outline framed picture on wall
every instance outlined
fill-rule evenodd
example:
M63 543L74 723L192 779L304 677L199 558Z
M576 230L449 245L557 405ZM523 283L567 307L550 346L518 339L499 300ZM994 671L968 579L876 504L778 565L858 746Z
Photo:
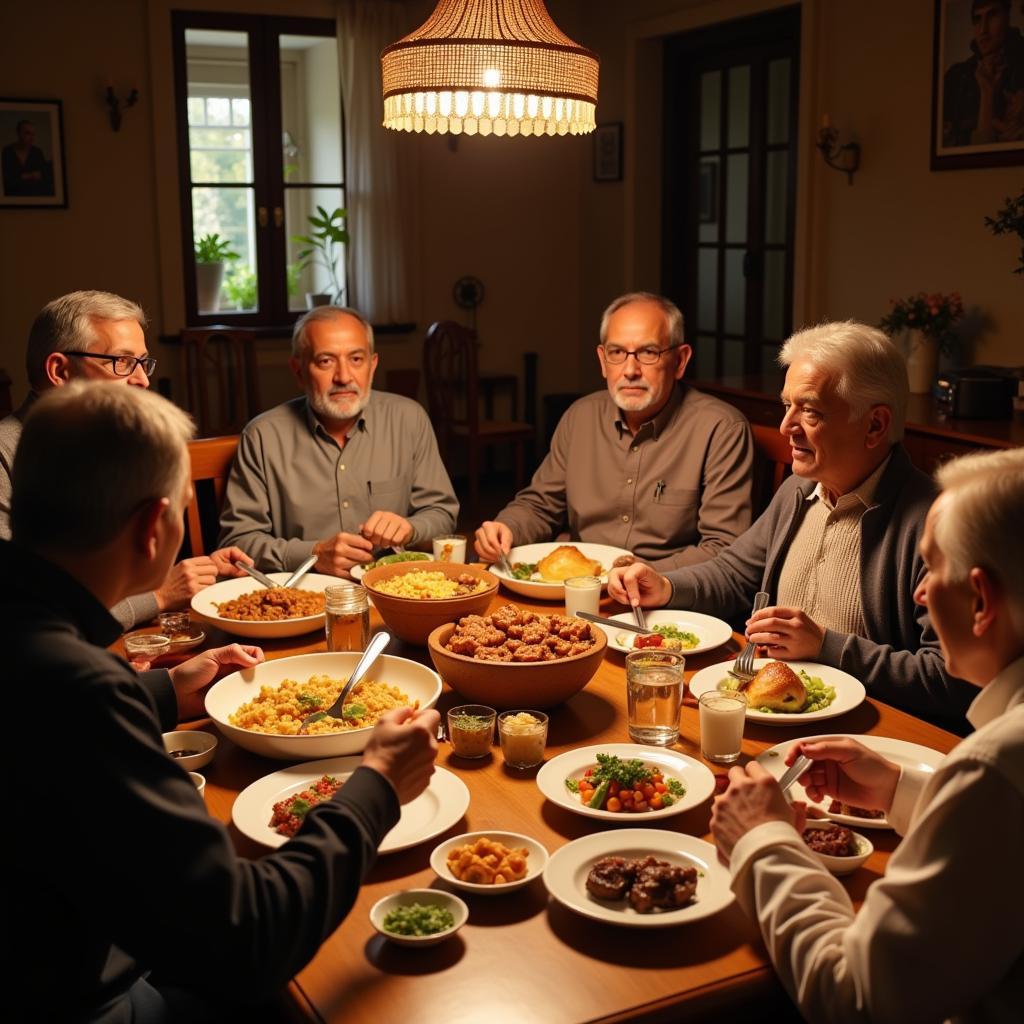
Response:
M935 0L931 168L936 170L1024 164L1024 13L1018 0Z
M600 182L622 181L622 122L616 122L597 126L594 137L594 157L593 180Z
M62 106L60 100L0 98L0 159L3 165L0 180L0 207L51 208L64 208L68 206L63 141Z

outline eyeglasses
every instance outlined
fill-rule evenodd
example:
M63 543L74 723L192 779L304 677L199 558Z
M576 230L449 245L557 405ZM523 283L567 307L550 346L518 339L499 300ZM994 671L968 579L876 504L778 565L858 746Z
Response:
M606 346L604 350L606 360L609 364L616 365L625 363L629 356L634 356L639 363L645 365L651 365L656 364L664 353L672 350L675 346L669 346L665 348L658 348L654 346L648 346L635 350L630 350L617 346Z
M127 377L132 375L140 365L148 379L152 377L157 365L157 359L149 356L139 357L72 351L64 353L71 357L98 359L111 363L113 372L117 376Z

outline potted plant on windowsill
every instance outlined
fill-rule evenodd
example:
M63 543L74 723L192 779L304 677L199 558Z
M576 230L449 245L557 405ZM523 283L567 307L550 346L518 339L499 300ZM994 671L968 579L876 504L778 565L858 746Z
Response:
M956 356L958 349L958 340L952 326L963 316L964 310L961 296L955 292L948 295L920 293L905 299L891 299L892 311L880 321L879 326L890 336L905 331L905 349L911 394L924 394L930 392L937 374L939 353Z
M218 232L202 236L194 242L196 273L197 306L200 313L216 312L219 308L219 300L224 278L226 263L238 259L239 255L231 249L230 240L220 238Z
M349 235L344 225L348 213L345 209L337 208L329 215L324 207L317 205L317 214L310 214L307 218L314 229L309 235L293 236L293 240L306 246L297 253L298 267L303 271L310 267L320 267L327 275L327 292L307 293L307 302L310 307L329 304L344 304L345 289L338 280L337 263L341 248L349 242Z

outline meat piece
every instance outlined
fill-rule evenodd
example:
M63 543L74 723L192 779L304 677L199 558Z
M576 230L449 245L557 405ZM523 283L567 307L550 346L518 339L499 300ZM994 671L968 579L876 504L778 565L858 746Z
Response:
M534 622L524 627L523 633L521 638L525 644L542 644L548 635L548 630L543 624Z
M518 662L537 662L545 660L545 654L548 653L547 648L537 644L532 645L523 643L516 651L512 653L511 660Z
M857 854L858 847L851 831L841 826L833 826L825 828L810 827L805 829L802 835L804 841L810 849L816 852L832 856L852 856Z
M592 867L585 882L588 891L597 898L607 900L620 900L624 898L635 877L635 862L622 857L611 856L599 859Z
M507 662L512 660L512 654L503 648L482 646L477 648L474 657L478 660L482 660L500 662Z
M473 657L480 645L473 637L454 634L447 642L447 648L454 653L470 657Z
M625 567L634 564L637 560L632 554L619 556L612 563L612 568Z
M571 647L570 643L555 636L549 636L545 642L545 646L557 657L565 657L570 653Z
M695 867L681 867L650 857L638 862L635 880L627 895L630 903L638 913L648 913L655 909L674 909L683 906L693 898L697 885L697 872Z
M520 610L517 606L509 604L497 609L489 618L496 627L507 631L508 627L514 625L521 625L521 619Z

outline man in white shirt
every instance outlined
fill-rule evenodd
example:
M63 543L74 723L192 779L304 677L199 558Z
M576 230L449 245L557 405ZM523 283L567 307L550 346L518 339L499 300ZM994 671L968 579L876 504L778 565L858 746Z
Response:
M1019 519L1024 503L1024 449L972 454L942 466L936 477L943 490L928 513L920 547L927 569L914 597L929 609L949 671L981 688L967 715L976 732L958 744L931 775L893 764L851 739L798 743L787 759L791 763L801 751L814 760L802 781L812 799L828 794L846 803L883 811L904 839L856 913L844 887L830 875L800 839L806 808L788 805L775 779L755 762L729 770L729 789L714 802L711 827L740 903L757 921L781 980L807 1020L935 1021L948 1020L1020 1021L1024 1012L1024 685L1024 536Z

